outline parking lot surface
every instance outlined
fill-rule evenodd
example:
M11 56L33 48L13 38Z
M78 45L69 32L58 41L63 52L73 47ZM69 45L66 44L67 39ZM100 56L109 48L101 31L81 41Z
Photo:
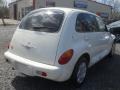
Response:
M0 90L120 90L120 46L118 43L116 46L116 52L113 58L107 57L103 59L103 60L92 67L88 70L88 73L85 81L79 88L74 86L71 82L67 81L69 82L60 83L48 80L43 79L36 77L32 77L20 76L15 73L18 73L14 70L12 70L12 66L7 63L4 58L4 53L7 49L7 47L10 41L15 30L16 26L5 26L7 27L0 26Z

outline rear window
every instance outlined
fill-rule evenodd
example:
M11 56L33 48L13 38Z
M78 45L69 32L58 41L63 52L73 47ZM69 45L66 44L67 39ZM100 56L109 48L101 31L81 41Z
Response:
M27 15L22 21L19 27L21 29L34 31L45 32L52 32L50 33L54 32L57 32L59 29L63 21L64 16L64 12L59 10L40 10L39 12L35 12L35 13Z

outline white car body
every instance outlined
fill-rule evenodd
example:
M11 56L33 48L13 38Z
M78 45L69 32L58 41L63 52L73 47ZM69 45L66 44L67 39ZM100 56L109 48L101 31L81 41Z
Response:
M88 67L90 67L99 61L104 57L109 54L110 51L114 40L109 32L104 32L106 31L100 32L76 32L75 28L76 24L76 21L78 14L82 13L86 13L92 15L96 17L100 17L92 13L86 11L74 9L64 8L59 8L55 7L57 8L45 8L33 11L32 13L37 12L40 10L51 10L55 9L56 10L60 10L64 12L64 18L61 26L59 31L55 33L42 32L38 32L34 31L20 29L19 26L18 26L10 44L10 47L6 53L4 54L6 58L13 66L18 71L27 75L33 76L37 76L56 81L64 81L68 80L71 76L75 66L77 62L82 55L88 55L89 57L89 62ZM69 61L69 62L63 65L59 64L58 60L63 53L70 49L74 50L72 58Z

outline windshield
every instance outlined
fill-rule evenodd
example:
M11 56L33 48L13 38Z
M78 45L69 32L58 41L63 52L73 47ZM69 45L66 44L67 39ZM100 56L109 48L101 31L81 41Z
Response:
M59 10L39 10L41 11L31 14L27 15L22 21L19 27L21 29L29 30L33 31L46 32L52 32L50 33L54 32L57 32L59 29L62 23L64 15L64 12Z

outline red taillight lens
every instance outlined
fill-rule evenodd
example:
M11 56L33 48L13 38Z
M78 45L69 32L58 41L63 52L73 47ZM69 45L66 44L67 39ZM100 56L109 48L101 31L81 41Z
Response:
M46 72L38 71L36 73L41 76L46 77L47 77L47 73Z
M40 74L45 77L47 76L47 73L43 72Z
M71 50L68 50L61 55L58 61L60 63L58 64L64 65L62 64L67 64L69 62L73 55L73 49L69 49Z

